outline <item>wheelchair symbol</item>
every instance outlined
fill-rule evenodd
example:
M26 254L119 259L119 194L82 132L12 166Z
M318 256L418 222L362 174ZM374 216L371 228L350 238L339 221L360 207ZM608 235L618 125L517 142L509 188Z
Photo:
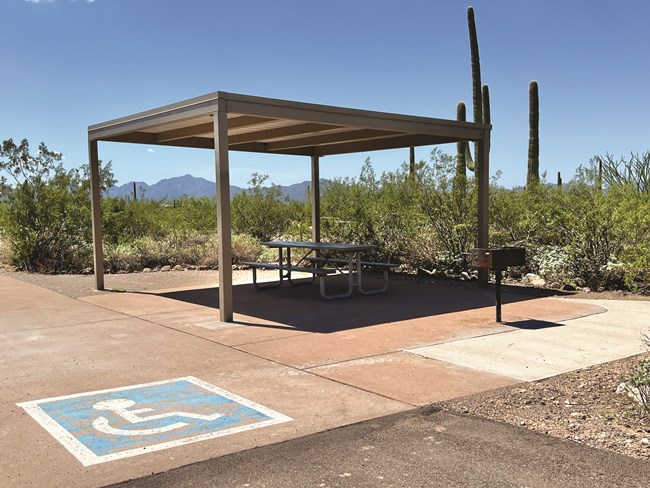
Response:
M114 414L122 418L131 424L137 424L145 422L167 418L176 417L206 421L213 421L223 416L223 414L217 413L206 415L188 412L180 412L180 411L144 416L142 414L154 411L150 408L131 409L135 404L134 400L124 399L113 399L111 400L101 401L92 406L95 410L112 412ZM176 422L162 427L147 429L124 429L112 427L106 417L101 416L95 419L92 424L95 429L103 433L111 435L134 436L142 436L153 435L171 431L190 425L185 422Z

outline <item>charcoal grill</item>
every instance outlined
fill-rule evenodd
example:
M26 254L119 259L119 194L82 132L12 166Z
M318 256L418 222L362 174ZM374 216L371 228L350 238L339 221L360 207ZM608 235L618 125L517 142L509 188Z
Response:
M513 247L511 248L505 248L493 249L481 248L471 249L469 253L470 265L476 268L484 268L491 269L495 274L496 313L496 322L501 322L501 286L502 272L512 266L521 266L525 265L525 248L519 248Z

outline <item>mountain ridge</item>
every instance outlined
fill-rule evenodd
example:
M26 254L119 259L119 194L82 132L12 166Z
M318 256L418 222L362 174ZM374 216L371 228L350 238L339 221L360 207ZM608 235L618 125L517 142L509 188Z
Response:
M186 174L186 175L162 179L155 183L150 185L143 181L130 182L110 188L107 192L109 197L133 197L133 184L135 183L138 199L159 200L173 200L185 197L216 197L216 183L203 178ZM308 196L308 190L311 185L310 180L286 186L278 185L283 195L291 200L306 201ZM230 189L231 198L246 189L231 184Z

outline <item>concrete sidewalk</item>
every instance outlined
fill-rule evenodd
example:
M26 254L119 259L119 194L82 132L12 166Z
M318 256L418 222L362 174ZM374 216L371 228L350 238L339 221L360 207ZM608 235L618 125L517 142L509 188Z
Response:
M438 360L405 351L458 343L482 337L512 336L533 323L561 323L547 331L561 330L578 317L589 316L607 321L609 304L506 295L503 315L511 324L494 324L493 297L485 291L394 282L387 294L327 302L319 298L316 286L294 287L258 292L250 284L235 287L235 324L220 324L214 301L217 289L165 290L153 293L107 293L76 300L0 274L0 294L3 313L0 319L0 454L2 461L1 486L100 486L167 470L408 410L427 404L515 383L522 377L509 370L506 375L459 361ZM165 430L184 430L189 418L207 417L208 411L187 414L169 394L171 386L209 396L224 391L239 410L259 407L256 416L270 419L275 411L283 420L255 426L255 419L234 416L241 426L194 438L168 437ZM147 429L133 429L121 439L112 439L108 433L125 430L93 427L78 415L99 419L99 406L135 391L145 391L143 386L164 391L162 403L143 403L121 410L132 423L157 418L157 444L134 444L140 447L119 451L119 443L126 445ZM84 466L83 455L73 454L71 437L83 434L88 444L110 453ZM609 329L611 342L629 342L614 324ZM599 351L601 363L612 359L621 349ZM86 407L64 411L72 404L88 400ZM28 409L44 412L40 420L25 413ZM50 434L64 430L63 442ZM74 418L70 426L60 418ZM140 393L131 398L143 401ZM116 418L101 417L109 423Z
M641 338L642 333L647 333L650 327L649 315L650 303L638 301L580 300L581 303L603 306L608 312L555 323L531 322L528 327L503 334L494 334L412 349L408 352L424 357L448 362L461 366L527 381L536 380L601 363L639 354L645 351Z

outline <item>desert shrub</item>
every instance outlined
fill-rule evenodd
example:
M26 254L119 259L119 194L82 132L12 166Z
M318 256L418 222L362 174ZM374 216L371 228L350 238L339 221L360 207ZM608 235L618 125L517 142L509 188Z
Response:
M161 238L167 234L166 227L167 214L162 201L142 200L134 201L121 198L104 198L102 201L104 242L114 244L121 244L132 243L136 240L144 237Z
M120 271L126 271L130 272L142 270L143 267L140 262L140 257L137 248L133 243L123 244L116 244L106 243L104 246L104 267L105 271L114 273Z
M628 379L633 389L632 391L647 414L650 418L650 359L642 359L631 373Z
M431 238L432 234L427 220L421 209L424 162L418 165L418 174L414 177L410 175L408 168L404 163L396 172L386 172L378 178L372 166L370 159L366 159L358 179L347 178L337 179L330 183L322 195L321 206L323 239L331 241L369 243L378 246L378 250L368 256L368 258L401 263L413 268L429 264L436 247Z
M9 208L7 202L0 201L0 266L10 264L11 260L11 251L7 234L7 230L9 223Z
M162 238L141 237L129 243L105 245L105 269L110 272L127 271L139 271L146 267L152 268L161 267L166 265L203 266L216 269L219 265L218 258L218 240L215 234L188 233L184 234L168 235ZM232 235L232 243L233 263L237 264L246 261L258 260L262 247L257 240L249 236L241 235Z
M621 157L617 160L615 157L608 153L604 156L595 156L590 162L590 167L595 169L599 164L602 172L602 182L606 184L609 188L630 186L640 193L650 194L650 151L647 151L642 154L631 153L630 158Z
M550 282L558 282L569 281L574 278L573 267L570 255L564 247L560 246L541 245L539 246L531 246L528 250L528 261L530 271L534 272Z
M215 197L188 197L174 202L174 204L165 206L168 217L166 220L168 231L183 231L188 232L192 231L207 234L211 234L216 231L217 221L217 205Z
M5 230L10 246L12 263L20 269L52 273L72 271L80 271L91 262L91 251L90 198L87 168L66 170L61 165L62 154L50 150L41 142L37 154L31 154L28 141L24 140L18 145L10 139L3 142L0 154L0 172L4 172L0 182L1 198L5 199L8 209L8 216ZM100 172L103 189L113 180L109 162ZM8 185L6 175L13 179L14 186Z
M358 180L351 178L336 179L329 184L326 190L321 195L321 212L322 216L321 229L323 240L361 243L372 243L376 235L373 203L378 199L378 184L375 173L370 160L366 159Z
M442 153L438 150L433 150L431 156L431 165L424 173L421 207L430 227L435 234L443 249L453 256L458 256L476 246L478 218L477 201L478 196L476 179L455 175L455 160L450 156Z
M290 208L287 204L287 199L283 197L281 190L275 184L267 188L263 186L269 177L255 173L249 182L251 188L236 195L232 200L232 228L234 232L253 236L261 241L267 241L284 234L291 220Z
M565 191L553 193L550 198L553 213L551 226L557 233L558 244L564 246L570 257L572 271L573 275L582 279L591 287L616 288L624 286L624 267L617 266L628 239L629 226L621 212L622 206L621 193L614 191L604 194L594 185L590 185L582 181L578 180L571 183Z
M494 247L514 245L527 247L541 245L553 246L559 244L557 234L551 224L552 218L551 197L557 190L542 184L536 185L525 191L521 189L506 189L497 185L498 177L493 180L490 190L490 241Z
M235 234L232 238L232 256L234 265L246 261L256 261L258 260L263 248L257 240L250 236L239 234Z

